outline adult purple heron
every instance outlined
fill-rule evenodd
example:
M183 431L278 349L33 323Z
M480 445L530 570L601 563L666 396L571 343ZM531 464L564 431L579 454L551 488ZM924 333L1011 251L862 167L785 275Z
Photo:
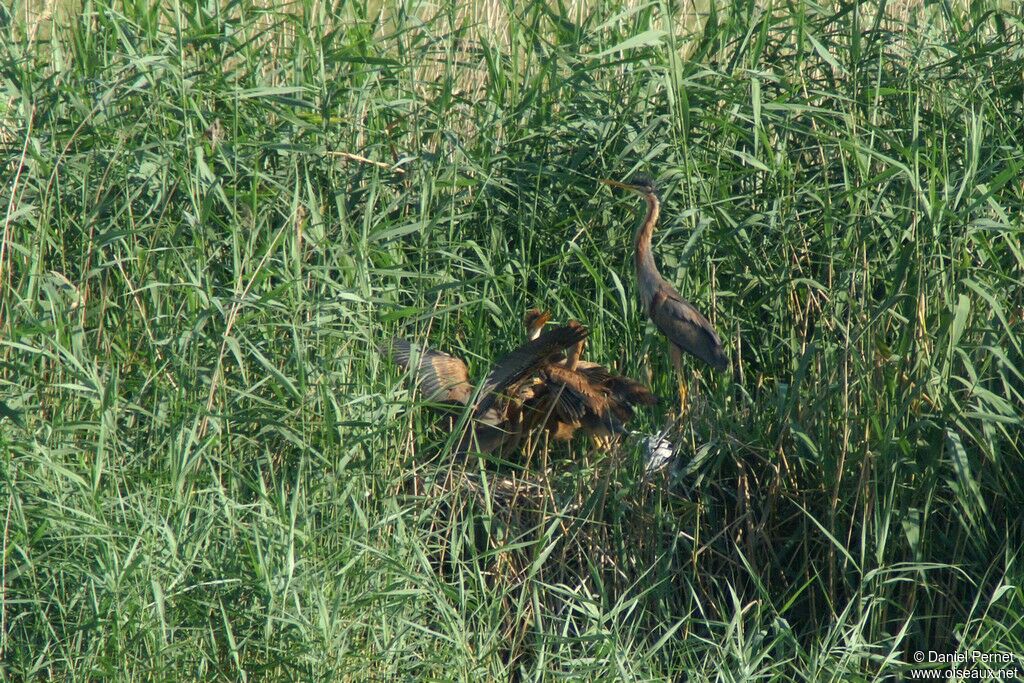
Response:
M642 196L646 203L647 211L634 236L634 261L636 269L640 301L646 315L667 339L669 354L677 376L681 410L685 411L687 391L682 368L682 352L689 353L720 372L728 367L728 360L720 340L708 319L682 297L676 289L663 278L656 267L651 246L653 233L660 213L660 203L656 187L650 178L636 176L630 184L606 179L599 181L611 187L632 191Z
M450 412L467 408L471 410L469 426L456 447L457 454L472 450L485 453L513 451L519 444L527 427L522 417L522 403L534 395L529 380L561 353L586 338L588 330L580 324L571 324L550 330L536 337L498 360L478 390L470 383L466 364L460 359L446 353L427 348L418 348L403 338L393 338L390 344L390 352L397 364L411 372L426 400L447 406ZM456 418L452 415L449 426L455 427ZM388 346L378 349L383 353L388 353Z

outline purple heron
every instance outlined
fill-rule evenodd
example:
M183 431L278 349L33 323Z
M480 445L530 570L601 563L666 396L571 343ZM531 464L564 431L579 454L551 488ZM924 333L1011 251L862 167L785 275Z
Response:
M411 372L426 399L452 408L467 407L472 410L470 425L455 450L459 454L473 449L483 453L512 451L517 447L524 433L525 424L522 418L522 399L532 395L526 381L551 362L551 358L585 339L589 331L579 324L555 328L531 340L498 360L477 391L470 382L466 365L462 360L446 353L427 348L417 350L409 341L399 338L391 339L390 350L397 364ZM451 427L455 426L455 418L451 417ZM388 352L385 346L380 352Z
M581 339L568 349L564 358L552 357L542 372L543 383L534 387L534 397L526 403L527 418L532 424L541 422L556 440L570 440L577 429L598 440L608 440L626 431L624 425L634 416L634 406L639 404L650 405L656 402L656 397L643 385L629 378L614 374L597 363L581 360L586 339ZM531 308L524 317L528 338L532 340L540 338L544 326L550 318L550 313ZM569 325L579 325L574 320Z
M647 207L646 215L636 231L634 239L634 258L639 288L639 298L645 313L659 331L667 338L669 354L677 376L681 408L685 412L687 391L682 368L682 352L689 353L720 372L728 367L728 360L720 340L707 318L681 296L678 291L661 276L655 263L651 247L653 233L659 216L660 203L655 185L649 178L637 176L631 184L610 180L600 180L605 185L634 192L644 197Z

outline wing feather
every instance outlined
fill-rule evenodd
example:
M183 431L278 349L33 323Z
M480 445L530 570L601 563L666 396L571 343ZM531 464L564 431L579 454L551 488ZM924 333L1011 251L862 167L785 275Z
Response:
M549 330L541 334L537 339L530 341L499 359L483 382L475 410L477 414L488 409L492 405L499 394L520 380L538 371L548 363L551 356L585 339L588 333L587 329L578 323L570 324Z
M621 397L627 402L634 405L638 404L651 406L657 404L657 398L650 389L641 383L625 376L613 375L604 383L613 395Z
M419 385L422 394L426 400L447 403L468 404L474 390L468 379L468 369L463 361L449 354L427 348L419 349L407 340L395 337L391 342L391 351L396 363L406 370L412 369L412 374ZM416 367L412 368L414 362Z
M656 327L665 335L672 344L705 362L717 370L724 370L729 364L720 340L707 318L675 292L661 289L655 295L649 308L649 314Z
M586 377L575 371L557 366L552 366L547 369L549 380L553 385L552 390L559 386L563 388L562 395L568 394L573 397L589 411L599 414L606 412L609 404L608 395L600 386L591 384Z
M606 368L596 363L585 361L580 361L577 370L593 384L600 385L607 389L612 398L623 404L629 416L632 416L632 405L653 405L657 404L657 398L650 389L638 381L622 375L615 374Z

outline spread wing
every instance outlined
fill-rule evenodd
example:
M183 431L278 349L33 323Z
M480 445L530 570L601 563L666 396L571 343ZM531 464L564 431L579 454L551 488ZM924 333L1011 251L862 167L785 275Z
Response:
M647 405L649 406L657 404L657 397L652 393L648 387L637 381L624 376L612 375L605 383L605 385L613 395L620 397L626 402L632 405Z
M650 389L641 383L628 377L615 374L606 368L596 363L585 361L580 361L577 370L587 378L590 382L605 387L610 393L612 397L622 403L628 408L634 405L653 405L657 404L657 398Z
M546 371L549 383L549 389L555 401L555 410L562 419L569 422L579 421L586 412L604 416L608 411L610 404L608 394L598 385L594 385L581 373L557 366L551 366Z
M599 384L604 382L612 376L610 371L598 363L581 359L577 361L576 370L582 373L591 381Z
M499 394L517 382L535 373L548 363L551 356L585 339L588 333L587 329L578 323L571 323L567 325L549 330L541 334L537 339L530 341L499 359L484 381L479 394L479 399L474 411L478 415L490 408Z
M467 405L473 393L473 386L469 383L467 367L463 361L451 355L427 348L419 349L408 341L401 338L394 338L391 342L391 352L396 362L404 369L410 369L415 362L412 375L419 384L421 392L428 401ZM387 347L383 347L382 352L387 353Z
M629 419L632 415L632 410L618 397L610 393L606 385L593 382L583 373L555 366L548 370L553 392L560 386L563 395L568 394L575 396L586 408L579 421L586 431L596 436L620 433L625 432L621 419Z
M705 362L717 370L725 370L729 363L720 340L710 323L697 309L683 299L675 291L663 286L654 295L649 308L649 314L656 327L665 335L672 344Z

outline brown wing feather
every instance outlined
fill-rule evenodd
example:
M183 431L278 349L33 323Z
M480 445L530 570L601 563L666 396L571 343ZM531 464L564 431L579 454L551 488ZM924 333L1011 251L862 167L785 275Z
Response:
M527 402L526 407L530 417L530 428L543 421L548 424L559 420L570 423L575 423L579 421L586 410L586 406L577 394L565 389L561 386L546 382L536 396Z
M657 397L652 393L648 387L637 381L624 376L613 375L604 383L613 395L623 398L627 402L631 404L638 404L651 406L657 404Z
M609 392L605 386L593 382L583 373L556 366L547 369L549 381L552 385L551 392L561 388L563 396L567 395L573 397L584 405L586 409L575 421L593 436L607 436L625 431L622 423L632 417L632 408L618 397ZM593 372L597 369L591 364L588 369Z
M575 431L579 428L586 413L586 407L577 395L561 386L544 381L539 391L524 406L524 432L532 431L535 427L543 427L557 440L571 440Z
M602 384L609 380L613 375L609 370L597 363L580 359L577 364L576 370L586 376L590 381L598 384Z
M578 323L571 324L549 330L541 334L537 339L530 341L499 359L482 384L477 405L474 411L478 414L488 409L500 393L520 380L538 371L548 363L551 356L585 339L588 333L587 329Z
M656 292L649 309L650 316L655 325L668 339L672 344L705 362L717 370L724 370L729 364L720 340L710 323L697 309L683 299L676 293L663 288Z
M576 400L589 411L599 414L607 412L609 405L608 395L598 386L592 384L580 373L557 366L547 368L547 375L552 385L552 391L557 391L556 387L561 387L563 396L567 395Z
M644 384L625 376L617 375L600 365L592 362L580 361L577 370L582 374L592 383L601 385L608 389L612 395L620 398L632 404L655 405L658 399Z
M468 380L467 367L463 361L451 355L428 348L420 349L418 355L413 344L403 338L394 338L391 342L391 351L396 362L405 369L410 369L413 362L418 361L413 371L413 375L419 384L422 395L430 401L467 405L474 389Z

